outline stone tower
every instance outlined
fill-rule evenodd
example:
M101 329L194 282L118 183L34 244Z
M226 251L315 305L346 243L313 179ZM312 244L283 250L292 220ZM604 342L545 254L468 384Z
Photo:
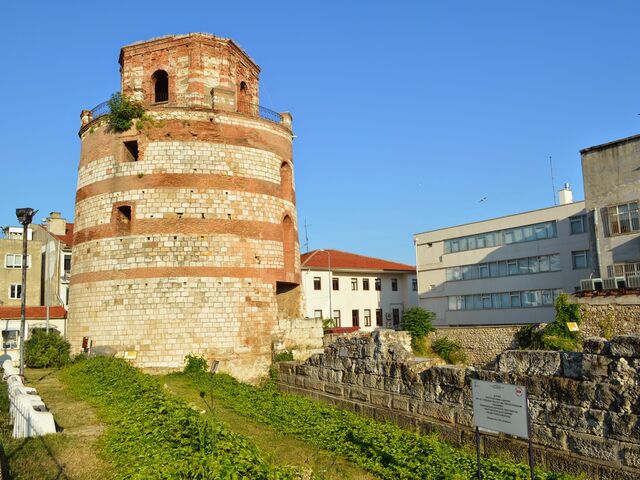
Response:
M81 151L78 175L68 334L74 351L78 351L83 343L110 348L135 360L136 366L161 370L181 368L188 353L221 361L220 368L248 381L264 374L271 360L271 335L278 318L300 317L300 264L293 176L291 115L260 108L258 83L260 69L249 56L230 39L198 33L157 38L123 47L119 56L122 94L143 103L147 120L135 124L128 131L117 133L108 127L105 104L82 112Z

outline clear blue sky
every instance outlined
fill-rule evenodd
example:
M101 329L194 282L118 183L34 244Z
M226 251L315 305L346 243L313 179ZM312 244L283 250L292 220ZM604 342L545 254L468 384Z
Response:
M0 76L0 130L4 171L0 225L15 224L14 207L29 206L39 209L38 221L51 211L61 211L66 218L73 218L79 143L77 135L80 109L93 107L119 88L118 56L121 45L166 34L202 31L233 38L261 65L261 104L277 111L292 111L296 136L294 156L301 245L305 243L303 223L308 222L309 248L335 248L414 264L413 233L553 205L548 156L553 156L556 188L569 181L578 200L583 198L579 149L640 132L640 62L638 57L640 1L432 1L212 2L181 1L37 2L5 2L0 20L1 59Z

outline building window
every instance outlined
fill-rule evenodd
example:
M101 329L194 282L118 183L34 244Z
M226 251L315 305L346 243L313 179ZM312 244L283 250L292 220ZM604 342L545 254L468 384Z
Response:
M453 296L448 297L448 310L471 310L494 309L545 307L553 306L556 299L562 293L562 289L545 289L543 290L533 290L510 292L491 293Z
M134 140L132 141L127 141L123 142L125 150L125 161L131 162L138 161L139 157L138 142Z
M369 290L369 286L370 286L368 278L363 278L362 282L363 284L363 290Z
M313 280L314 290L321 290L321 277L313 277Z
M496 231L469 236L444 240L444 252L445 254L509 244L552 238L557 237L556 221L552 221L542 223Z
M446 281L471 280L476 279L517 275L532 274L553 271L560 271L560 254L551 254L532 257L527 257L487 263L475 265L467 265L452 267L446 269Z
M153 87L154 93L154 103L168 102L169 98L169 93L168 95L169 86L168 75L166 71L162 70L157 70L152 76Z
M335 326L336 327L340 327L341 325L341 314L340 310L333 310L333 318Z
M3 349L17 349L18 345L19 331L17 330L3 330L2 333Z
M5 268L22 268L22 254L5 254ZM31 268L31 255L27 255L27 268Z
M338 291L339 289L339 278L333 277L332 280L332 288L334 291Z
M9 290L9 298L12 299L19 299L21 298L22 286L21 284L11 284Z
M396 279L391 279L391 287L392 291L398 291L398 280Z
M323 318L323 314L322 310L314 310L314 318L317 319L321 319Z
M589 251L572 251L572 259L573 269L584 269L589 267L588 255Z
M364 312L364 320L366 328L371 326L371 310L369 309L365 309Z
M412 279L412 291L417 292L418 290L418 284L417 279Z
M131 228L132 214L132 205L114 205L113 217L117 230L121 233L129 232Z
M357 278L351 278L351 287L352 291L354 291L358 290L358 282Z
M383 326L383 313L382 309L376 309L376 326L381 327Z
M578 216L570 217L570 230L571 234L578 234L586 232L586 219L585 215L580 215Z
M393 308L392 311L393 325L394 327L398 327L400 324L400 309L396 308Z
M63 266L64 272L65 275L69 275L71 270L71 262L72 256L69 254L65 254L64 257L64 262Z
M352 326L359 326L359 310L355 309L353 310L352 311Z
M611 234L623 234L636 231L640 231L640 221L638 209L638 202L632 202L630 203L607 207L607 213L609 228Z
M379 278L375 278L374 282L374 286L376 291L381 291L381 279Z

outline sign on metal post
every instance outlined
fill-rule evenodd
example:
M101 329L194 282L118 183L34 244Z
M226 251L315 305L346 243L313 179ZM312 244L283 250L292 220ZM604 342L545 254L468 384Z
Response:
M531 471L531 479L534 479L533 453L530 436L530 423L527 394L525 387L521 386L478 380L472 380L473 411L476 434L478 465L478 478L482 479L480 464L480 429L512 435L529 440L529 460Z

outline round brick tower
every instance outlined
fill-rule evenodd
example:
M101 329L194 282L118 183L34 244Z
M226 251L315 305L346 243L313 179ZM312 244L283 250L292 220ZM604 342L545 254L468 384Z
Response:
M260 108L258 92L259 68L232 40L205 34L190 34L163 37L123 47L120 54L122 94L143 102L147 119L118 134L109 128L104 104L81 114L81 152L78 176L68 333L74 352L84 344L112 349L142 368L164 370L181 368L188 353L220 361L220 369L248 381L265 374L271 359L271 335L278 318L300 317L300 265L293 175L291 115Z

